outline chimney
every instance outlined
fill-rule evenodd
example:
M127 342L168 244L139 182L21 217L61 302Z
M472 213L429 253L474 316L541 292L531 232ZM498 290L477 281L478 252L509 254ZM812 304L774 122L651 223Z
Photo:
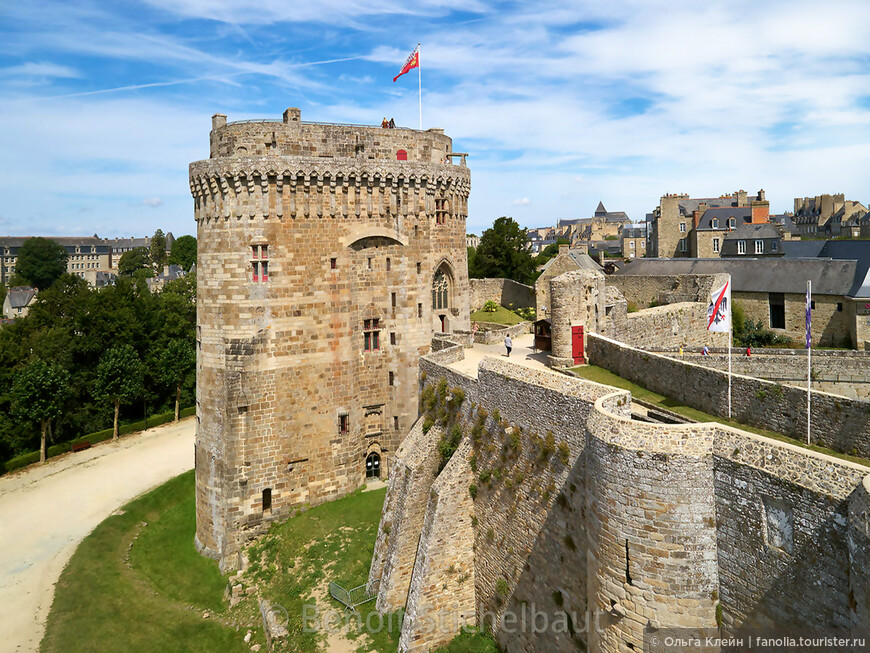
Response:
M212 131L222 127L226 126L227 122L227 116L224 114L214 114L212 117Z
M574 249L577 249L581 255L588 255L588 244L580 244Z
M566 244L559 244L558 249L558 254L560 255L567 254L570 248L570 245Z
M604 249L600 249L599 251L598 249L598 259L599 265L604 266L605 262L605 253Z
M737 207L743 207L747 206L747 195L746 191L741 189L742 190L737 190L735 194L737 198Z
M751 223L756 224L769 223L769 202L762 200L755 200L751 202Z

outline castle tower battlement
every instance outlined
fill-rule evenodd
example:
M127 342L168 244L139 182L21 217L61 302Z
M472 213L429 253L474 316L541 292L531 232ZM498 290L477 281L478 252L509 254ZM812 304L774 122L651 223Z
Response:
M419 356L428 352L433 332L466 330L470 327L465 228L471 174L452 152L452 140L441 132L303 123L298 109L287 109L283 121L228 122L220 113L212 118L210 158L190 165L190 185L198 228L197 505L197 546L228 569L234 567L239 548L273 521L288 516L298 506L335 499L359 487L368 475L388 475L391 457L417 417L417 368Z

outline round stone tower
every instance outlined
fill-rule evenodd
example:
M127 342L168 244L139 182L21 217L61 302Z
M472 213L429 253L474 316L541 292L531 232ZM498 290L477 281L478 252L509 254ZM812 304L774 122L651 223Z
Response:
M289 515L294 507L337 498L360 486L368 476L387 476L390 457L417 417L417 358L428 350L433 332L469 329L469 302L465 234L470 177L463 154L452 153L452 140L437 129L425 131L302 122L299 109L288 109L281 120L227 122L224 115L213 116L209 159L190 165L190 182L198 228L197 431L196 448L197 546L228 569L234 567L240 546L273 520Z

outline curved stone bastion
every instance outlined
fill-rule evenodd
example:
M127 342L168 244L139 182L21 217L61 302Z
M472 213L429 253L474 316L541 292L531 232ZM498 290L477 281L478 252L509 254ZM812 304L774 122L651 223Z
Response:
M481 362L476 380L446 366L463 355L459 345L420 359L422 417L397 452L373 559L370 581L380 580L379 611L406 610L399 651L425 651L451 640L463 622L490 629L505 650L544 651L606 651L647 650L648 639L673 627L710 629L733 633L751 627L857 632L870 626L870 535L870 468L716 423L667 425L632 420L630 392L489 357Z

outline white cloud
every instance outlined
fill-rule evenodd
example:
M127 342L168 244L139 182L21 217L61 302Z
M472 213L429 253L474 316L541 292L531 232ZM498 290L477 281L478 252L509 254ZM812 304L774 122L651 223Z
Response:
M143 200L142 204L148 207L155 208L163 205L164 203L163 199L159 197L150 197Z
M525 206L530 204L531 202L529 198L527 197L524 197L513 200L512 205L515 206Z
M0 77L44 77L67 78L75 78L80 76L80 73L71 67L48 62L27 62L19 65L4 68L0 68Z

